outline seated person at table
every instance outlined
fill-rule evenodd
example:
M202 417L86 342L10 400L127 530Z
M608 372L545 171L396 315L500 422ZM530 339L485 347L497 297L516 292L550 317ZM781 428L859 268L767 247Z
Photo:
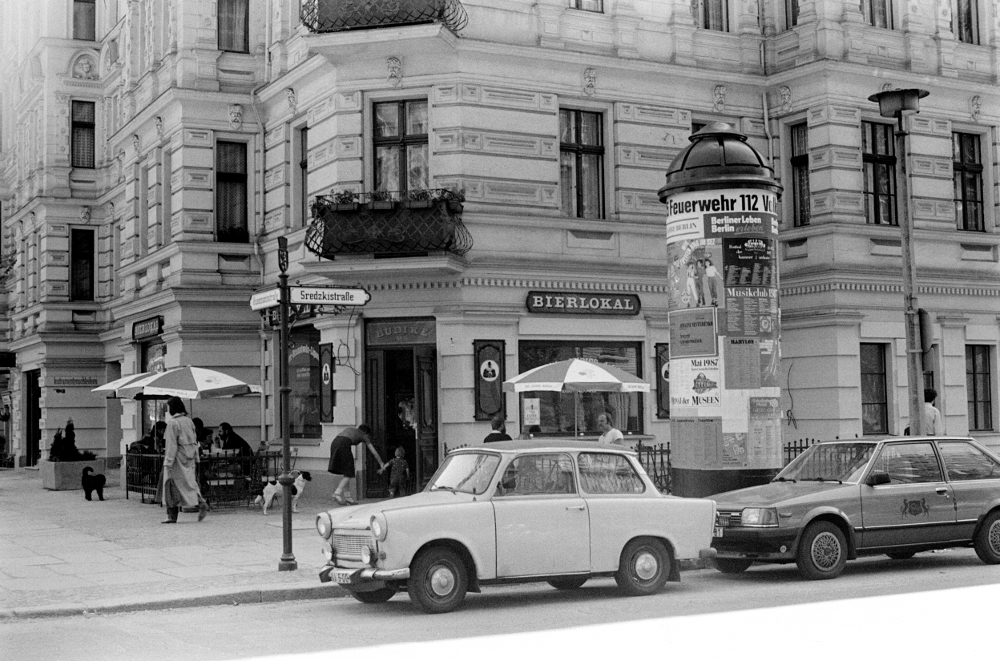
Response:
M199 447L199 451L202 453L207 453L211 452L213 441L213 434L212 430L205 427L203 421L199 418L194 418L192 421L194 425Z
M221 422L217 430L219 447L223 450L235 450L239 456L252 457L254 453L252 448L249 443L236 433L228 422Z
M167 426L165 421L157 421L153 429L137 441L130 444L128 451L152 454L160 452L164 446L164 434Z

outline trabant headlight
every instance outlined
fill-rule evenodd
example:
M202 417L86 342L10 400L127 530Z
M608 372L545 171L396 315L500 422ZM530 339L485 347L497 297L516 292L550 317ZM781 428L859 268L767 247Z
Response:
M778 518L776 508L743 508L741 515L741 525L749 527L778 527Z
M372 516L370 520L370 528L375 538L379 541L385 541L387 534L387 523L384 514L379 513Z
M316 528L319 535L325 539L329 539L332 534L333 527L332 524L332 520L328 512L323 512L317 515L316 524Z

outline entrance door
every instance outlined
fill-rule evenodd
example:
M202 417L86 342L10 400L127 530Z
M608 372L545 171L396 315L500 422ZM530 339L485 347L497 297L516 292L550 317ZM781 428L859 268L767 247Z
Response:
M436 346L419 346L414 348L414 367L416 375L415 403L416 421L416 441L417 467L416 476L418 488L422 489L428 482L438 467L438 439L436 359Z
M24 461L25 466L36 466L39 460L41 435L40 428L40 400L41 396L40 385L40 370L25 371L25 400L24 419L26 446Z

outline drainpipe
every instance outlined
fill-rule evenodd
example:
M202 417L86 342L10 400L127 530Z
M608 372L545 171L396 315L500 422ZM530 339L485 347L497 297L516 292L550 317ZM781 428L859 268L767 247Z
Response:
M773 141L769 123L769 109L766 89L762 94L762 102L763 122L764 130L767 141L768 165L773 169L774 165L773 148Z

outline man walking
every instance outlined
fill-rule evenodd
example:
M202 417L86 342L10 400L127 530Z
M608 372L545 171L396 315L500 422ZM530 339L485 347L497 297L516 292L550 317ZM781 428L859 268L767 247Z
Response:
M925 401L922 412L922 426L924 435L944 435L944 430L943 420L940 411L932 404L936 399L938 394L934 388L925 388L924 393L924 397Z

